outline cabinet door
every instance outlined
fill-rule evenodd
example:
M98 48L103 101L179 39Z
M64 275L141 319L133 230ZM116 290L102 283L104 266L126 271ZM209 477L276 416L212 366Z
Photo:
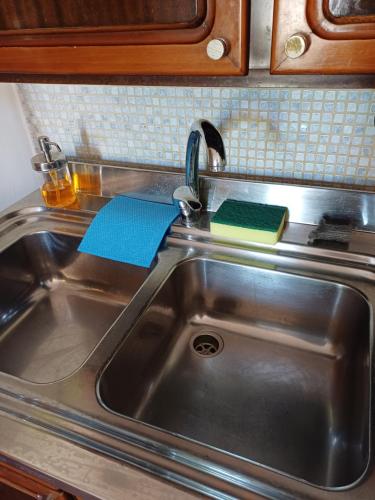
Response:
M375 0L294 0L275 0L271 69L272 73L290 74L297 73L343 74L360 73L375 73Z
M248 0L36 0L0 0L0 72L19 74L75 74L122 75L126 74L183 75L236 75L247 73L248 21ZM216 40L216 44L210 44L212 59L208 56L207 46L211 40Z

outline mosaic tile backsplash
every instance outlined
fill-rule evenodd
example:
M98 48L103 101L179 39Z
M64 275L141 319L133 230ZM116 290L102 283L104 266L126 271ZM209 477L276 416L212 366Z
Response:
M18 89L32 137L44 134L60 144L67 155L87 159L99 159L183 168L189 127L195 119L206 118L213 122L222 133L228 156L228 172L262 177L354 185L375 186L375 90L268 89L106 86L19 84Z

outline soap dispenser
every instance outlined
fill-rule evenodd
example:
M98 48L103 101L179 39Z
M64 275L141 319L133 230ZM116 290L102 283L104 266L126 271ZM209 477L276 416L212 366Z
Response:
M41 192L46 205L49 207L67 207L73 205L77 200L66 158L58 144L51 142L47 136L39 136L38 141L41 152L33 157L31 161L34 170L43 174L43 184L41 188ZM57 150L52 150L53 147Z

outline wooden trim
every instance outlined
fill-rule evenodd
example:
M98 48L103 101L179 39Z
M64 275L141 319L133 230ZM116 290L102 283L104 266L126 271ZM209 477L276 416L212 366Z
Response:
M283 88L288 87L292 88L347 89L362 89L375 88L375 75L358 74L360 75L328 75L324 76L312 74L306 75L271 75L268 69L253 69L245 76L181 76L125 75L47 75L25 74L17 75L4 73L0 75L0 82L57 84L112 85L153 86L168 86L179 87L183 86L198 87L227 87L246 88L250 87L259 88Z
M375 37L371 39L325 39L314 32L307 18L307 7L316 6L317 0L301 0L297 2L290 2L290 0L275 0L272 48L271 55L271 74L351 74L355 73L368 74L375 73ZM290 59L285 55L284 46L287 39L292 35L299 32L305 33L310 39L310 44L305 54L296 59Z
M36 477L30 475L5 463L1 462L0 465L0 483L1 483L7 486L12 490L16 491L35 499L42 497L40 496L47 497L52 500L66 500L76 498L61 491Z
M329 0L308 0L306 7L306 18L313 32L322 38L331 40L375 39L375 16L368 17L367 22L358 22L359 17L343 18L341 22L336 22L341 18L337 18L331 15L329 9Z
M212 30L215 14L215 0L206 0L198 3L198 12L199 16L205 15L203 20L198 25L195 19L188 23L178 23L166 25L139 25L69 28L52 28L9 30L0 30L0 46L15 46L19 47L38 46L79 45L85 46L96 45L127 45L170 44L197 43L204 39Z
M185 44L136 45L84 46L32 47L0 47L0 73L54 75L80 74L91 75L239 75L247 73L248 59L248 0L215 0L215 13L213 26L209 34L200 43ZM206 49L208 42L213 38L224 38L229 42L230 48L228 55L217 61L212 60L207 56Z

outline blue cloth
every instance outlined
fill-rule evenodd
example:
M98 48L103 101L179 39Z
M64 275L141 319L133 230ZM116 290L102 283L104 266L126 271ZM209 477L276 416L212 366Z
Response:
M99 211L89 227L78 249L81 252L92 254L97 256L143 267L150 267L153 260L164 237L170 226L179 214L179 210L174 205L152 202L124 196L118 196L112 200Z

